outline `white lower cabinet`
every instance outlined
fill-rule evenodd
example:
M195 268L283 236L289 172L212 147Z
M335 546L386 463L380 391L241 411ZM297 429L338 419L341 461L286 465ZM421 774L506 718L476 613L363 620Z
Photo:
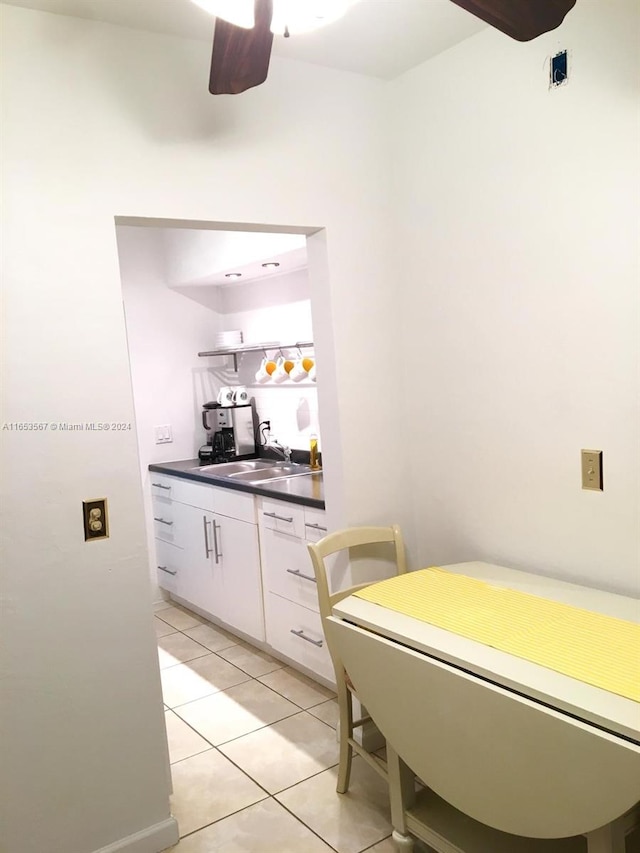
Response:
M182 563L182 549L160 540L156 540L156 562L158 578L158 583L160 587L170 593L178 594L178 577Z
M276 651L325 679L334 681L333 667L324 636L318 606L317 589L307 543L322 537L326 531L323 511L262 498L258 500L263 579L265 590L265 613L267 642Z
M316 541L326 534L325 511L173 477L152 473L152 494L158 581L160 587L197 610L267 647L329 683L335 680L332 663L323 633L313 570L306 542Z
M156 529L156 550L159 584L163 589L253 639L264 643L265 637L258 530L255 518L255 499L251 495L182 480L172 490L179 500L153 494L154 525L158 514L168 523ZM165 527L171 530L171 541L166 540ZM165 476L162 480L163 486L173 479Z
M277 651L325 679L332 682L336 680L323 632L320 614L289 600L270 592L267 595L265 606L267 637L269 644Z

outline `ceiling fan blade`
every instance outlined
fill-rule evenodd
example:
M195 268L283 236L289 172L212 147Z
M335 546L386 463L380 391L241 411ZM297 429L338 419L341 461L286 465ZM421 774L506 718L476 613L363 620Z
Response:
M528 41L559 26L575 4L577 0L452 0L455 4L468 11L509 36L519 41Z
M267 78L273 38L273 34L270 29L272 16L272 0L255 0L255 26L251 29L245 29L229 23L221 18L216 18L209 86L210 94L238 94L263 83Z

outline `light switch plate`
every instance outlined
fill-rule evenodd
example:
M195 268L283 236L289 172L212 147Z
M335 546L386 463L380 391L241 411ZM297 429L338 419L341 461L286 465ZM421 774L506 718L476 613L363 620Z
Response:
M602 451L581 449L582 488L588 490L603 491L603 480Z
M172 443L172 429L170 424L154 426L155 440L156 444Z

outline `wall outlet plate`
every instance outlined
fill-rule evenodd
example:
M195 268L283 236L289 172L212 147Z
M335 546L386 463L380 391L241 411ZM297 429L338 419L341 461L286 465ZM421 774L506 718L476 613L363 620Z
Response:
M582 449L581 454L582 488L588 490L603 491L603 480L602 451Z
M567 51L564 50L552 57L550 63L550 87L557 87L562 85L568 81L568 58Z
M106 498L100 498L91 500L83 501L83 512L84 534L85 541L93 541L99 539L104 539L109 537L108 511Z

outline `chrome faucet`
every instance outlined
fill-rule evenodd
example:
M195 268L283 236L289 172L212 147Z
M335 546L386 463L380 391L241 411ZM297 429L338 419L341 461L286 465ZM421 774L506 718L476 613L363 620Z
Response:
M280 444L277 440L272 440L270 443L270 447L279 451L282 455L285 463L289 464L291 461L291 455L292 451L288 446L284 446Z

